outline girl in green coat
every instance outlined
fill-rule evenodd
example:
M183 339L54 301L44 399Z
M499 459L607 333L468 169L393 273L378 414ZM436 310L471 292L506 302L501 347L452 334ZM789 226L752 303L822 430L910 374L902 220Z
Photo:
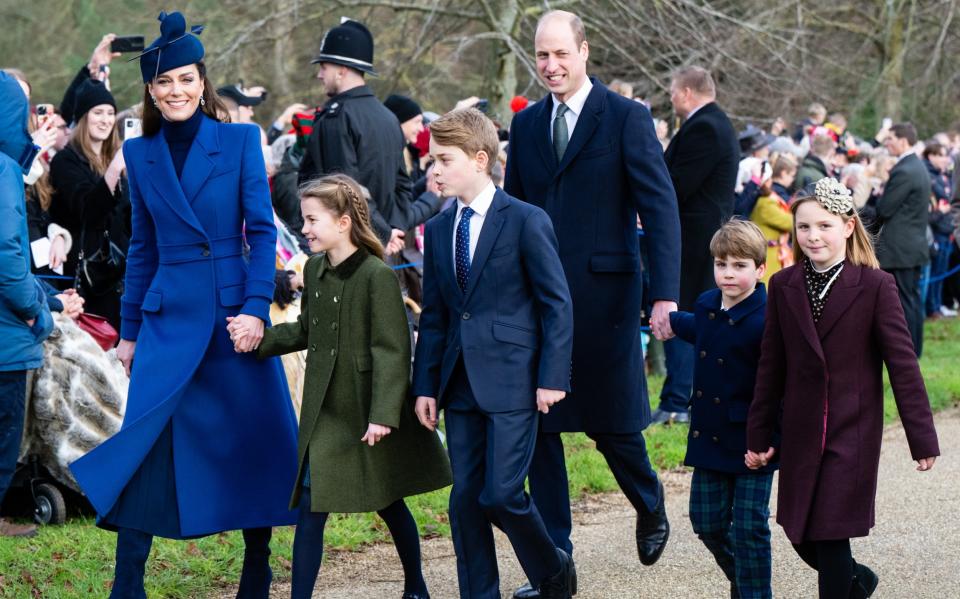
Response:
M388 525L406 574L403 599L416 599L429 597L422 574L418 529L402 498L451 485L449 463L438 436L418 425L408 398L411 353L407 320L397 277L383 261L383 247L370 228L367 204L357 183L345 175L332 175L315 181L301 191L301 208L304 219L303 233L314 252L326 252L308 260L304 274L304 292L298 322L282 324L267 330L257 351L262 358L307 349L307 359L299 434L299 473L290 506L300 508L293 550L292 598L311 598L322 560L324 526L330 512L377 512ZM231 321L231 336L238 342L246 332Z

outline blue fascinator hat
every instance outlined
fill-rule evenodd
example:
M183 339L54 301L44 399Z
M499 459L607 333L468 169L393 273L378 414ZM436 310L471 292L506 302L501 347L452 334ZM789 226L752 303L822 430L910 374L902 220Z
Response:
M130 60L140 59L140 68L144 83L149 83L160 74L170 70L196 63L202 60L205 52L204 47L198 36L204 29L204 25L194 25L187 31L185 17L179 12L166 13L162 11L158 17L160 24L160 36L155 40L140 54Z

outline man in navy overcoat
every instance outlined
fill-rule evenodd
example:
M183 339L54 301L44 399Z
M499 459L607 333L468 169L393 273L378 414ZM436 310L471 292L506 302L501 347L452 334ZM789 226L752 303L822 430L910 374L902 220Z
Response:
M669 530L663 503L663 489L650 465L641 431L649 424L650 414L640 339L641 271L636 220L638 213L649 242L653 333L660 336L670 333L668 312L676 309L679 287L680 230L676 199L649 111L642 105L612 93L597 80L586 77L588 49L581 20L571 13L554 11L541 18L535 40L538 72L551 94L516 115L512 123L505 187L509 194L543 208L552 218L574 306L574 337L571 394L544 417L529 477L533 498L557 546L570 552L571 519L561 431L586 431L603 454L622 489L638 511L637 540L641 562L651 564L660 558ZM528 588L517 591L520 597L537 596Z

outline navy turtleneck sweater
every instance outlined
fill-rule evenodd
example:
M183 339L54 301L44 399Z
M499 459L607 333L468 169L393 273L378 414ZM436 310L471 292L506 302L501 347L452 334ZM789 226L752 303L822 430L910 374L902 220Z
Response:
M184 121L168 121L164 118L161 122L161 130L168 145L172 160L178 179L180 178L188 153L204 117L203 111L199 107L190 118Z

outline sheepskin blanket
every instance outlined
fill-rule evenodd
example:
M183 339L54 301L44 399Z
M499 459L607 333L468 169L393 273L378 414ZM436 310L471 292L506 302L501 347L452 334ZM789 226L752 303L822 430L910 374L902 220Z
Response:
M60 483L74 490L80 491L68 468L71 463L97 446L120 429L126 404L129 380L114 350L105 353L91 336L77 326L74 321L55 313L55 328L44 345L44 364L35 373L27 411L24 440L21 446L21 462L32 456L37 456L41 465Z

